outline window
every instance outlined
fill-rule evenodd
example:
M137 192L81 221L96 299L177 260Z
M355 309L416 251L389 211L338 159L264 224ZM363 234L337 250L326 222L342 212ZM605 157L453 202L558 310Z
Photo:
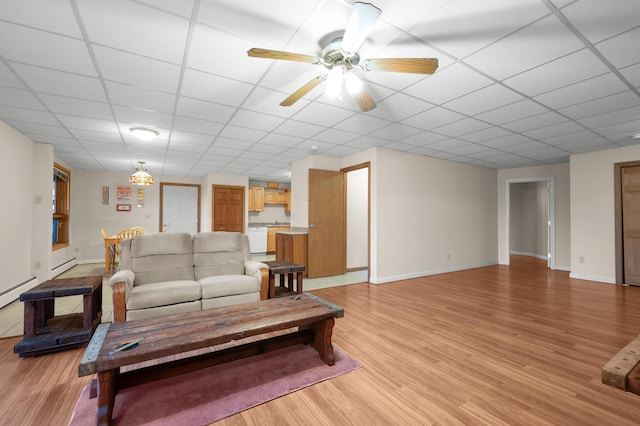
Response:
M53 177L53 192L52 215L53 222L52 233L52 247L54 251L69 245L70 202L70 171L54 162Z

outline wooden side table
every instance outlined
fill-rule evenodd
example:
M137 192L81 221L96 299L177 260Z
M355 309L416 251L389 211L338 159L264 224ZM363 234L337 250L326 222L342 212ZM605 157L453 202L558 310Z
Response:
M21 357L31 356L64 350L81 346L88 342L100 321L102 316L102 275L49 280L20 295L20 299L24 304L24 335L22 340L16 344L13 351ZM55 298L76 295L83 295L83 312L59 316L55 316Z
M305 271L305 266L296 264L282 260L278 260L276 261L270 261L262 262L269 266L269 299L294 294L301 294L303 291L303 275ZM275 285L275 275L280 275L280 279L278 288ZM285 286L285 275L287 275L287 281ZM294 284L294 273L295 275L295 287Z

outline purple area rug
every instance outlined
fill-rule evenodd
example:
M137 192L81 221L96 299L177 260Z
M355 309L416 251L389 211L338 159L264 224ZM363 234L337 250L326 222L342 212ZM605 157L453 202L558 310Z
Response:
M297 390L340 375L360 367L360 363L334 345L335 365L330 367L322 361L313 347L306 345L296 345L291 347L203 369L198 371L126 389L117 394L112 418L115 425L205 425ZM70 426L95 425L97 417L97 398L89 399L90 384L83 389L74 409Z

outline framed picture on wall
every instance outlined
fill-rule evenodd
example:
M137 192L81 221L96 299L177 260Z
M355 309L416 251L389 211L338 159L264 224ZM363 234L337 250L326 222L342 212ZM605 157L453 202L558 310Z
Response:
M120 212L130 212L131 210L131 204L117 204L117 211Z
M107 205L110 203L110 191L108 186L103 186L102 189L102 204Z
M131 187L129 186L117 186L117 192L116 196L117 200L130 200L131 198Z

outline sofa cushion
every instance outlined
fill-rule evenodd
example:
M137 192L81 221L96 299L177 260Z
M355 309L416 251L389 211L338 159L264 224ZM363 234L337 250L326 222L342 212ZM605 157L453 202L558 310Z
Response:
M232 275L237 274L241 275L245 274L244 262L245 260L245 254L243 250L243 239L247 239L245 235L233 232L211 232L209 233L200 233L193 236L193 245L194 275L196 280L201 280L202 278L219 275Z
M189 233L159 233L135 236L130 242L131 269L136 273L135 284L136 286L165 281L184 280L194 280L193 269L192 238Z
M166 281L155 283L148 283L144 285L134 286L129 293L126 305L127 310L140 309L169 305L199 300L202 294L201 287L198 282L190 280L176 280L172 281Z
M230 296L220 297L216 298L204 299L201 302L203 310L208 309L239 304L245 303L256 302L260 301L260 293L249 293L247 294L236 295Z
M126 319L128 321L158 317L182 313L199 311L202 309L201 305L201 301L197 300L197 301L181 303L177 304L136 310L127 310Z
M255 277L244 275L217 275L204 278L198 281L202 287L202 299L206 299L234 295L253 293L257 292L259 297L260 287L260 283Z

